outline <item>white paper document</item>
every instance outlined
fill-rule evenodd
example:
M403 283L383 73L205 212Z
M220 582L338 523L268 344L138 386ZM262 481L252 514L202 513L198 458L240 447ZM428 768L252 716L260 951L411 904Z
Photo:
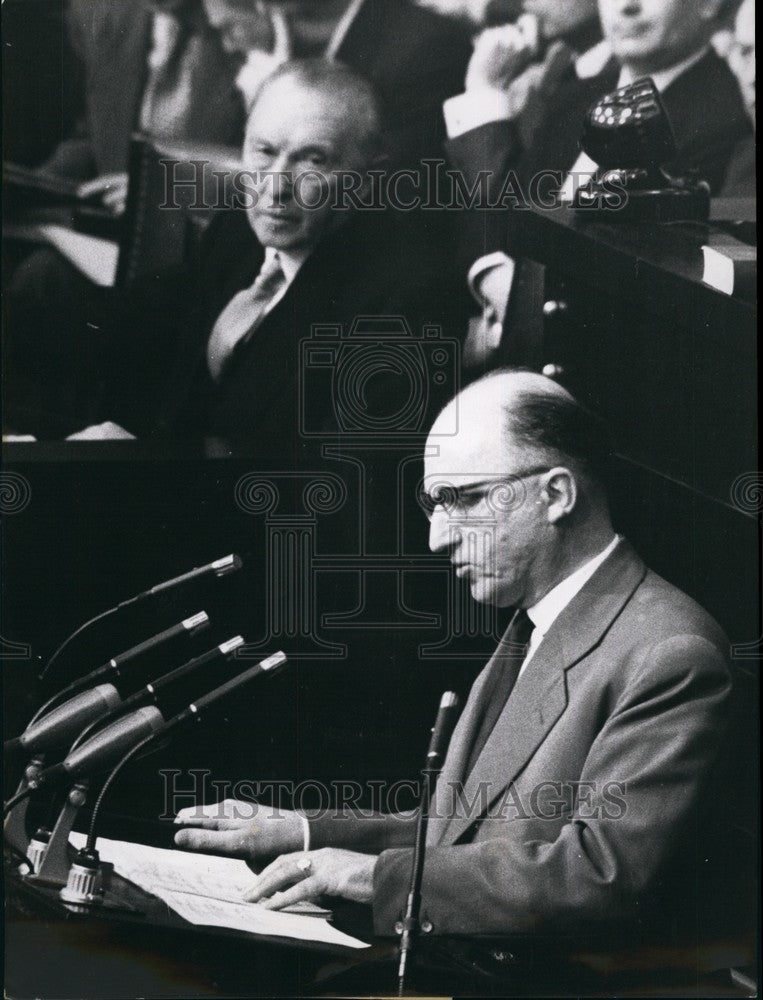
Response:
M78 232L66 226L50 223L9 224L4 229L4 234L8 237L36 242L48 243L56 248L65 258L94 283L102 287L111 287L115 284L119 253L119 245L114 241Z
M257 877L242 860L153 847L125 842L98 838L97 847L102 861L112 863L116 873L162 900L183 918L196 925L223 927L246 931L254 934L284 937L356 948L368 947L365 943L336 929L324 917L268 910L258 904L243 902L243 894L255 885ZM87 838L84 834L72 833L69 842L77 849L83 848Z

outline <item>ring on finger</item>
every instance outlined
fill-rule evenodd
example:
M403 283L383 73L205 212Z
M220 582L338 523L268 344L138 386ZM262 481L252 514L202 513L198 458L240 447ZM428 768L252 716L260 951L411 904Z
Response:
M312 867L312 862L309 856L306 855L297 860L296 864L299 871L304 874L306 878Z

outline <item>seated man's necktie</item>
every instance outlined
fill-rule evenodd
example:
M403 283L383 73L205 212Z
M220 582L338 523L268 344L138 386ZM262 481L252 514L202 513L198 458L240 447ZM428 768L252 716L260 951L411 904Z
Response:
M210 373L215 380L219 380L236 346L254 332L265 317L272 302L283 293L286 283L286 277L281 266L278 253L266 258L253 284L235 295L218 317L207 345L207 362Z

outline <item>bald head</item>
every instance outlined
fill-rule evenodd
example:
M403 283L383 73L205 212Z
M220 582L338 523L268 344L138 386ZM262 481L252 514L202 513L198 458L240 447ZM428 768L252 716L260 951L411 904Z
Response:
M467 462L482 464L488 461L495 473L505 472L507 453L511 451L522 452L524 465L553 464L564 463L573 465L581 475L600 485L605 478L612 447L607 431L596 417L579 404L566 389L551 379L533 372L504 370L491 373L466 388L446 406L433 425L430 440L436 440L441 453L445 450ZM456 434L443 437L445 428L457 427Z
M315 58L294 60L284 63L263 81L251 107L250 120L254 115L258 103L267 97L271 89L276 89L280 101L302 103L305 114L309 114L311 102L319 102L331 107L334 119L342 122L346 139L359 149L358 162L353 165L356 170L370 166L380 155L383 147L384 115L380 97L368 79L342 63Z
M435 422L428 441L422 499L430 513L430 549L449 554L459 576L468 579L474 599L503 606L530 607L573 570L605 548L613 536L601 474L610 452L607 436L601 425L561 386L543 376L527 372L503 371L490 374L466 388L445 408Z

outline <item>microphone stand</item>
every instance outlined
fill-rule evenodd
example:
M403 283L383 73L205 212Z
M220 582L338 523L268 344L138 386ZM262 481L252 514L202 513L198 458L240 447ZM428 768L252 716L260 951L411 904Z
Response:
M420 932L431 933L432 923L426 918L420 920L421 892L426 846L426 837L431 799L455 722L458 708L458 697L452 692L446 692L442 697L432 736L425 766L422 772L422 785L413 853L410 887L407 897L405 915L395 924L395 930L400 936L398 978L398 997L405 996L405 980L408 962L414 943Z
M29 803L29 797L44 765L44 756L36 755L29 763L13 797L5 806L6 815L4 819L3 834L5 842L25 856L31 840L27 833L27 818Z
M71 864L69 856L69 839L76 819L80 809L86 804L90 783L86 777L77 780L68 792L66 799L53 828L47 847L35 872L27 877L28 882L48 886L64 887L67 883Z
M93 809L85 848L77 853L72 864L67 863L67 873L60 895L64 902L79 907L103 903L103 875L108 866L102 865L96 848L97 838L97 823L103 800L119 774L129 762L141 753L149 750L151 744L159 740L163 741L176 730L190 723L199 723L205 714L206 709L253 679L263 674L273 675L287 664L287 656L279 651L198 699L178 714L147 735L124 753L110 771L101 789ZM81 781L74 786L70 795L81 785Z
M85 804L88 786L84 781L70 790L67 802L52 833L40 830L31 841L27 831L29 798L39 786L44 764L44 754L38 753L29 763L14 796L4 806L4 839L8 845L22 855L32 850L32 840L39 848L35 853L34 874L49 884L65 884L66 874L68 838L78 810ZM219 658L228 660L244 642L243 637L237 636L164 675L98 717L81 732L70 748L70 753L79 747L95 730L104 728L112 720L149 701L156 705L159 693L167 686ZM37 841L42 833L49 839L37 845Z

